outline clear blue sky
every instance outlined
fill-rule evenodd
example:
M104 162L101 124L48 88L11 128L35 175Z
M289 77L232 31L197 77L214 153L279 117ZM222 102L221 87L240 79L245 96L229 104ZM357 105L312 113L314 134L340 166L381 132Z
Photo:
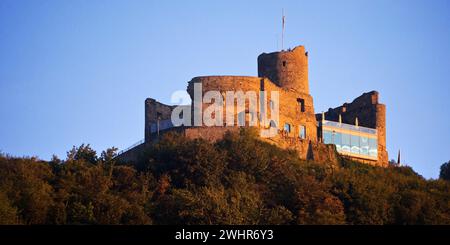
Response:
M0 150L18 156L38 156L43 159L49 159L53 153L63 158L71 146L89 142L98 152L112 145L123 149L144 137L144 99L150 96L168 104L172 91L185 89L188 81L194 76L220 74L257 76L257 57L261 52L276 51L281 30L281 8L285 9L286 21L285 46L305 45L309 53L310 88L317 112L349 102L364 92L379 90L381 102L387 104L387 141L390 158L396 158L398 149L402 150L402 159L427 178L437 178L440 164L450 159L450 1L255 1L48 1L0 0Z

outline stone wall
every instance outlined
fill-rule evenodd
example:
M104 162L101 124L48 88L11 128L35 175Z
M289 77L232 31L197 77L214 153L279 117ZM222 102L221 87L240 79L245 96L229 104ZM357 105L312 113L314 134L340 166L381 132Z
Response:
M311 95L305 93L301 93L290 89L280 88L269 80L267 79L263 79L264 83L264 90L269 91L273 91L275 90L280 92L279 121L278 129L283 130L286 122L291 125L291 133L282 132L290 137L298 138L301 124L306 127L306 139L313 141L317 141L317 125L314 112L313 99ZM300 104L303 103L303 106Z
M239 76L204 76L194 78L189 82L187 90L191 97L194 101L194 84L198 83L202 84L203 95L209 91L220 91L225 101L223 105L225 112L226 101L226 91L244 91L242 92L252 91L256 92L259 98L259 91L267 91L267 95L266 108L270 108L271 91L279 91L279 125L275 125L279 130L283 130L285 123L291 124L291 131L288 135L291 137L299 137L300 125L306 126L306 138L313 141L317 141L317 128L314 111L313 100L309 94L301 93L291 89L285 88L281 88L266 78ZM202 112L213 103L202 103ZM239 111L235 108L235 112L234 117L235 121L234 125L237 125L237 120ZM226 125L226 113L223 114L224 125ZM269 125L260 125L258 122L258 127L266 127ZM248 103L247 101L245 111L248 112ZM194 107L192 107L192 115L194 115ZM246 114L247 122L250 116ZM256 118L260 117L259 110ZM270 118L270 109L269 111L268 115Z
M264 141L277 146L283 149L291 149L296 151L300 159L313 161L319 163L334 165L338 165L338 155L334 145L326 145L322 143L309 140L292 137L288 137L283 135L279 135L272 138L260 138ZM223 138L226 132L231 131L229 132L239 133L239 127L178 127L166 130L160 132L160 136L153 134L151 136L151 141L139 145L123 153L116 158L117 161L123 163L136 163L142 156L147 148L159 141L159 138L167 132L177 132L190 139L203 139L213 143Z
M155 100L156 99L147 98L145 101L145 142L149 142L151 140L150 135L151 137L151 124L157 122L159 117L159 120L166 120L171 118L171 113L174 106L172 106L166 105Z
M184 129L184 136L190 139L194 139L199 138L212 142L218 141L218 140L222 139L225 134L227 131L234 132L238 132L240 128L236 127L188 127Z
M286 137L281 135L273 138L262 139L277 146L284 149L291 149L295 150L299 154L299 158L305 160L311 160L317 163L329 164L336 165L338 164L338 154L334 145L327 145L322 143L304 139L303 140L298 138Z
M115 160L121 163L136 163L137 161L142 155L145 151L146 148L150 146L151 143L147 143L147 142L136 146L122 153L115 158Z
M258 56L258 77L266 77L280 87L291 89L301 93L309 94L308 69L308 58L304 46L298 46L292 50L269 53L268 54L264 53Z

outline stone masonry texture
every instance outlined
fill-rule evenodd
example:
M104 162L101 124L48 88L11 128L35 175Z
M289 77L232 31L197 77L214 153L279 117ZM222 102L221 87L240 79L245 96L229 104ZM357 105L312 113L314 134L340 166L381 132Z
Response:
M321 113L315 114L313 103L313 98L309 93L308 68L308 54L303 46L299 46L291 50L269 53L264 53L258 56L258 77L246 76L207 76L195 77L188 82L187 91L193 101L194 97L194 85L201 83L203 96L209 91L219 91L224 100L223 127L208 127L204 125L173 128L190 138L201 138L211 141L215 141L222 138L226 131L235 131L240 127L226 125L226 115L225 111L227 91L255 91L259 98L259 91L267 91L266 107L270 109L270 91L279 91L279 122L276 126L280 133L275 137L262 139L283 148L294 149L299 153L299 157L303 159L326 163L337 163L338 155L334 146L321 143L317 122L323 118ZM360 126L378 129L378 161L359 159L353 159L364 163L381 166L388 166L388 155L386 149L386 120L385 116L386 110L385 105L378 102L378 92L372 91L357 97L354 101L335 108L331 108L325 113L325 120L338 121L341 114L343 123L354 124L357 116ZM174 106L162 104L153 99L149 98L145 102L145 143L124 153L127 161L132 161L133 157L143 150L145 145L155 142L157 135L151 132L150 125L162 120L170 119ZM250 118L248 101L246 100L244 109L236 107L233 113L235 126L240 115L245 117L246 127L248 127ZM299 139L299 133L303 126L306 130L306 139ZM202 103L202 110L205 111L212 103ZM289 124L291 131L287 132L283 130L285 124ZM267 128L268 124L262 125L258 121L257 128ZM194 106L191 106L192 124L193 125ZM260 117L259 110L255 116Z

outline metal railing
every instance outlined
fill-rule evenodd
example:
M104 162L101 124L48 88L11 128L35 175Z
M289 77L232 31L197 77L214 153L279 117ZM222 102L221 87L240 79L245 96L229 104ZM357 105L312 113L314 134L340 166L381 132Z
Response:
M175 127L174 126L170 118L166 120L160 120L159 122L153 123L150 126L150 130L152 134L158 132L158 130L161 131L171 128ZM130 150L135 147L144 143L146 139L142 139L130 146L118 152L117 155L118 156Z
M126 152L135 147L144 143L145 141L145 139L142 139L130 146L125 149L122 150L117 153L117 157L118 156Z
M376 129L359 126L348 124L331 121L323 120L322 123L323 126L330 126L332 127L345 129L353 131L357 131L365 133L377 135L377 131Z

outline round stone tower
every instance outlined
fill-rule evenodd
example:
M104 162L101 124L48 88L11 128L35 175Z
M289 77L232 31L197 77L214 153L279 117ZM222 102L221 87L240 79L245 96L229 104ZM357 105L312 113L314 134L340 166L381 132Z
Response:
M279 86L288 89L292 89L298 92L309 94L308 73L308 58L304 46L298 46L292 50L269 53L269 54L264 53L258 56L258 76L268 78L273 82Z

